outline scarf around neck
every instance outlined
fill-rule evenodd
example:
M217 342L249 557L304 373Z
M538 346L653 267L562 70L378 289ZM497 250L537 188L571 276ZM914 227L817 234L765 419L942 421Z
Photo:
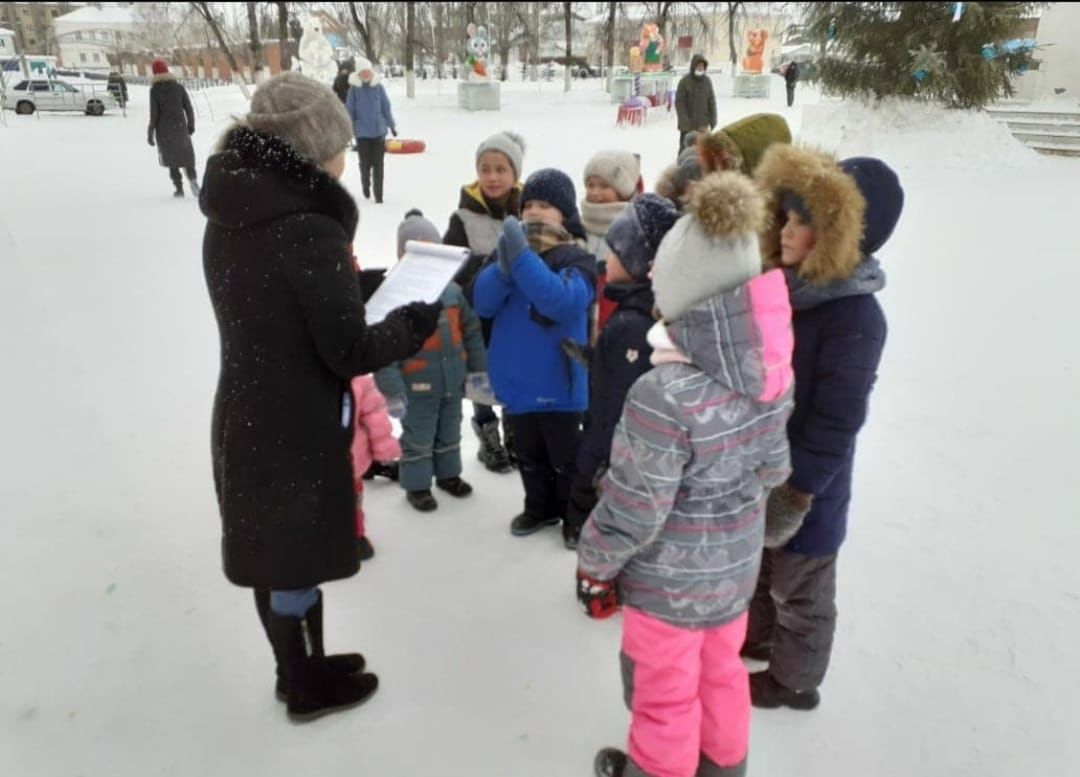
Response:
M552 249L561 245L575 244L575 239L564 227L552 225L541 222L525 222L525 227L530 248L538 254L543 254Z
M870 256L863 259L849 278L829 282L823 285L811 284L799 276L795 268L784 268L784 273L787 281L792 309L798 311L810 309L831 301L842 298L876 293L886 286L885 272L876 258Z
M625 209L630 203L621 201L613 203L591 203L586 200L581 202L580 209L583 224L590 235L605 236L612 223Z

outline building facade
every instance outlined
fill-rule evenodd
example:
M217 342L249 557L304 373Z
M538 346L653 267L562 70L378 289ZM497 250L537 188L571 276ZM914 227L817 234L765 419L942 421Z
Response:
M2 2L0 6L0 28L5 28L14 32L16 45L20 54L31 54L54 55L58 54L54 25L55 20L69 8L68 3L26 2Z
M64 67L90 70L109 71L112 63L126 53L141 49L136 33L136 20L131 5L103 5L99 7L92 5L84 6L54 19L55 36L61 62Z

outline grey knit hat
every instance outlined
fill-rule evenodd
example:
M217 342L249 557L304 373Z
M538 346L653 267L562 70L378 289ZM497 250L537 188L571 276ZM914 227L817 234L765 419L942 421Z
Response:
M419 209L412 209L406 213L404 219L399 226L397 232L397 241L398 257L400 258L404 255L406 242L411 240L424 242L442 244L442 238L437 228L431 221L427 219Z
M523 158L526 145L521 135L510 131L506 131L495 134L483 141L476 150L476 162L478 166L480 158L486 152L495 151L503 154L508 158L515 173L517 179L521 179Z
M286 141L301 155L317 163L321 163L334 157L347 147L353 135L352 123L341 101L329 87L299 73L284 72L260 84L253 96L246 122L254 130L273 135Z
M607 182L617 193L622 200L629 200L634 194L641 176L640 167L640 158L634 153L623 151L602 151L597 153L590 159L585 168L584 175L586 180L592 176L597 176Z

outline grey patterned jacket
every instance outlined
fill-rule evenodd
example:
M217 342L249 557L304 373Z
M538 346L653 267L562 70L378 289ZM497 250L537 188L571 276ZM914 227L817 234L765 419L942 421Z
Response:
M602 496L580 536L579 569L596 580L616 579L621 602L678 627L708 629L733 620L746 610L756 582L762 550L765 500L768 490L786 481L791 471L785 425L791 410L793 334L787 288L781 271L775 269L734 290L700 303L674 322L658 324L650 333L656 368L639 378L629 392L612 446L610 468L601 483Z

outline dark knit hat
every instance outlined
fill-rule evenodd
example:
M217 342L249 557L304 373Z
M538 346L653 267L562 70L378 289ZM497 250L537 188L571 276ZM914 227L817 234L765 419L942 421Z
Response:
M661 241L681 215L671 201L656 194L649 193L634 198L631 202L613 222L605 236L605 241L634 280L643 280L647 278Z
M564 173L554 168L545 168L537 171L530 175L524 184L520 199L523 208L528 202L536 200L545 202L558 209L564 217L564 226L572 234L579 237L585 234L580 219L577 203L576 192L572 179Z
M901 214L904 202L904 191L895 172L881 160L868 157L855 157L840 161L839 167L853 178L866 203L864 219L864 232L860 244L860 253L864 256L869 256L880 250L894 230Z

